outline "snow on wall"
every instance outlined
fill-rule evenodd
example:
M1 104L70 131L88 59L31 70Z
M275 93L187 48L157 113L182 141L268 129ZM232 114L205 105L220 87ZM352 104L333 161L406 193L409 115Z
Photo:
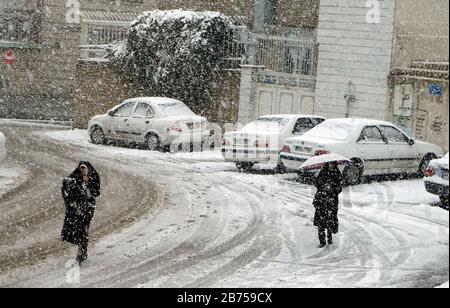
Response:
M352 103L348 111L350 117L370 117L384 120L387 101L388 85L388 77L390 70L394 26L395 0L368 1L364 0L321 0L320 7L318 34L318 42L320 46L316 90L316 101L315 112L326 117L344 117L347 112L347 106L346 93L356 97L356 102ZM379 4L379 21L370 14Z

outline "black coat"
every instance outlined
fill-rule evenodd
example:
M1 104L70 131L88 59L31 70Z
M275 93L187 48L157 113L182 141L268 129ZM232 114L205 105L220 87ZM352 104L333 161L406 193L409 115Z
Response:
M327 167L321 171L315 181L315 185L317 189L317 193L314 199L313 204L316 209L314 220L314 226L324 229L330 229L334 234L338 233L339 225L338 217L339 195L342 191L342 176L339 169L331 169Z
M94 215L96 203L96 198L100 196L100 177L92 165L88 162L80 162L79 167L68 177L63 180L62 189L62 193L65 204L65 216L64 225L61 233L62 237L62 240L73 244L86 246L89 240L89 236L88 232L91 221ZM86 165L90 171L89 176L91 180L84 185L80 168L82 164Z

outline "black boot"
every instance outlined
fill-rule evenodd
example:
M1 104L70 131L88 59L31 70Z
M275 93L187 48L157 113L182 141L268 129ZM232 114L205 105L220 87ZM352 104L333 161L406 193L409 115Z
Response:
M333 235L331 230L327 230L328 234L327 237L328 245L332 245L333 243Z
M320 243L319 248L324 248L326 245L326 230L321 228L319 228L319 235L318 233L319 241Z
M87 260L88 256L87 255L87 249L80 245L78 249L78 251L76 260L79 264L80 265Z

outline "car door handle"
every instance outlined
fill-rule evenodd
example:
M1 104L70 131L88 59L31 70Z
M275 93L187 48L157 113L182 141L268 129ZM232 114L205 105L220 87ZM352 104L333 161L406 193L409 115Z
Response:
M126 119L125 118L124 122L128 122L130 120Z
M150 121L146 121L145 124L150 124Z

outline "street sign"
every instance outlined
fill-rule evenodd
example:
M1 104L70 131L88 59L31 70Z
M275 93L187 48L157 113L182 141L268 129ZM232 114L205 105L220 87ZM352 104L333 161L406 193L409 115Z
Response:
M444 91L442 86L437 84L431 84L429 87L430 94L433 96L437 96L442 97Z
M5 63L8 65L12 65L16 62L17 58L15 56L13 51L9 50L8 52L7 50L6 56L4 58Z

